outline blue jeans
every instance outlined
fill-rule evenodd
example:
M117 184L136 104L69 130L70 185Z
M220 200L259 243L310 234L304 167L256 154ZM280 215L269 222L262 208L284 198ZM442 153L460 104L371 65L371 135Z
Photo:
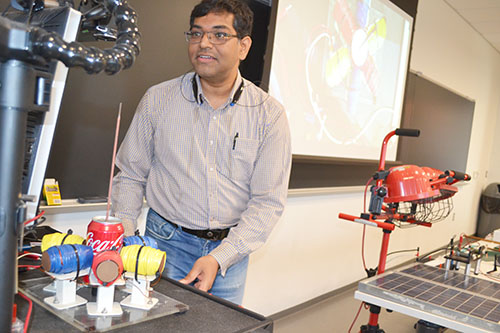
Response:
M166 221L152 209L149 209L147 219L145 235L156 239L161 250L166 252L166 264L163 274L172 279L179 280L185 277L189 272L197 259L208 254L222 242L220 241L211 241L183 232L181 228L177 228ZM244 292L248 263L248 255L247 257L228 268L224 277L218 272L213 285L209 292L214 295L225 299L237 304L241 304Z

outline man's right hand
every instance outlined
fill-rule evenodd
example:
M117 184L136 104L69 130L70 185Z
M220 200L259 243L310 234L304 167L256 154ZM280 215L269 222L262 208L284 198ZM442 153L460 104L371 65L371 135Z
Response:
M198 289L207 292L211 289L216 276L219 269L219 265L215 258L210 255L207 255L200 258L194 263L193 267L186 277L178 281L184 284L189 284L196 280L198 281L193 285Z

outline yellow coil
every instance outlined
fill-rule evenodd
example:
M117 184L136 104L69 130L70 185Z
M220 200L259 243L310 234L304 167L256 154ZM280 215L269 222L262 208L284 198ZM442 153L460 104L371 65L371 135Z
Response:
M155 275L157 272L162 273L165 265L166 256L165 252L148 246L144 246L140 253L139 261L138 266L138 275ZM137 256L141 245L135 244L133 245L126 246L121 249L120 253L123 263L125 271L135 273Z
M51 234L47 234L43 236L42 240L41 251L43 252L47 250L49 248L53 246L56 246L64 244L83 244L83 243L85 239L80 236L72 234L68 235L65 233L55 233ZM64 240L64 243L60 243ZM66 237L65 239L63 238Z

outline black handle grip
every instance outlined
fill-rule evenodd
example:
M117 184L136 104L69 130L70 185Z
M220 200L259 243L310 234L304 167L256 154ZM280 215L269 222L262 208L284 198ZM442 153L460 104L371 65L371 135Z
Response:
M453 178L457 180L469 181L471 179L470 175L467 174L462 172L458 172L453 170L447 170L445 173Z
M399 128L395 130L395 134L399 136L403 136L418 137L420 134L420 130L418 129L411 129Z

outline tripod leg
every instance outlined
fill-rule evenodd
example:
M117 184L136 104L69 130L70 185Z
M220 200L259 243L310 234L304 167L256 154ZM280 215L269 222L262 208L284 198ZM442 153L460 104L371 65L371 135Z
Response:
M373 305L370 304L370 314L369 321L367 325L363 325L360 329L361 333L384 333L384 330L380 329L378 323L378 317L380 313L381 308L379 306Z

